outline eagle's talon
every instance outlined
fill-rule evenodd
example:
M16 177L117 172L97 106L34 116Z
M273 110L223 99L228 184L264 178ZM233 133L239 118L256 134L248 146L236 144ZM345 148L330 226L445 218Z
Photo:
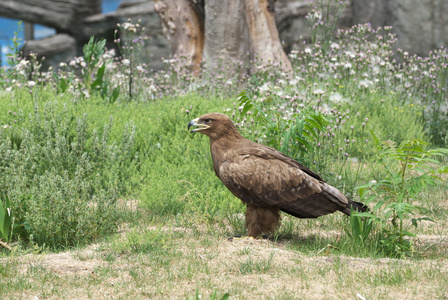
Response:
M257 239L259 238L255 238L251 236L246 236L236 235L232 237L230 237L229 236L228 241L233 242L231 241L238 240L252 240Z
M250 236L246 236L236 235L232 237L227 238L229 239L227 240L231 242L234 240L267 240L270 238L266 235L263 235L255 237Z

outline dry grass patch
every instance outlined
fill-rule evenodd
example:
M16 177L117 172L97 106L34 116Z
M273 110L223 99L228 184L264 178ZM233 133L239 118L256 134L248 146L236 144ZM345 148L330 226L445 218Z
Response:
M290 249L287 241L277 242L270 240L236 240L230 242L218 232L214 235L185 228L174 228L154 225L144 228L126 230L111 240L80 250L55 254L30 255L0 259L5 298L28 299L35 297L51 299L65 299L75 297L79 299L149 299L185 299L194 296L197 290L205 300L215 292L219 297L229 292L231 299L356 299L358 294L368 299L442 299L448 297L448 261L447 257L436 259L411 259L405 260L358 258L338 255L337 251L315 253L305 253ZM440 240L425 235L427 243L440 242L440 247L446 246L444 237Z

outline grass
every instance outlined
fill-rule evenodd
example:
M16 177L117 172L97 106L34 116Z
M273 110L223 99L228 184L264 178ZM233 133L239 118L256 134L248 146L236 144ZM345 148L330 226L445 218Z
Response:
M380 299L389 297L413 299L432 297L442 299L447 296L446 279L446 262L444 258L401 260L385 258L353 257L342 254L336 249L331 249L329 253L302 250L307 247L313 247L314 239L329 241L334 239L323 236L323 229L313 233L301 230L302 248L291 249L290 241L244 240L230 242L225 239L225 232L217 227L212 234L204 227L197 236L194 229L162 226L153 223L126 229L105 241L68 252L9 257L1 260L2 287L3 294L11 298L47 297L53 299L76 297L81 299L110 297L119 299L138 298L186 298L194 296L197 292L204 298L208 298L214 293L224 296L228 292L232 297L250 299L264 297L284 299L300 298L307 299L320 299L355 298L358 293L366 298Z
M409 218L402 219L404 226L417 236L404 235L412 249L398 259L391 258L380 248L381 230L375 227L365 245L355 244L345 231L350 227L348 218L338 213L311 220L301 220L285 215L278 232L267 240L226 240L231 236L245 234L244 205L228 191L214 174L206 136L189 134L186 127L190 120L208 112L225 112L234 119L244 136L283 149L316 170L331 184L357 199L355 187L384 179L388 174L381 165L370 131L381 141L390 140L397 142L418 138L433 142L429 147L446 146L446 134L433 132L447 127L439 90L446 81L446 72L432 74L434 64L443 69L446 53L438 50L428 59L406 57L406 63L392 62L390 48L394 38L386 34L387 39L378 47L381 32L359 26L346 33L344 50L341 41L327 41L322 47L308 44L290 54L296 73L291 79L284 78L277 69L264 70L234 84L209 70L197 81L182 69L170 74L169 70L156 74L130 73L128 64L106 61L107 50L101 58L93 57L87 78L77 78L67 67L55 77L36 72L24 77L31 65L16 58L16 68L2 71L0 100L0 200L5 206L7 196L11 203L13 230L11 249L0 247L0 289L4 298L25 299L35 297L52 299L77 298L145 299L149 298L224 299L228 297L246 299L336 299L343 298L390 299L447 298L448 238L448 182L445 174L438 174L443 180L423 189L407 201L416 207L411 218L429 217L436 222L423 221L414 229ZM290 137L300 134L300 120L304 113L313 114L329 123L304 138L312 151L304 152ZM265 117L260 119L251 109L243 114L236 95L241 86L246 87L246 95ZM388 198L387 193L379 193L370 205ZM78 73L82 73L82 58L73 62ZM144 66L132 61L133 69L141 71ZM437 78L433 87L427 79ZM420 170L414 170L409 176L419 175ZM443 167L447 157L439 157ZM112 89L121 93L108 95Z

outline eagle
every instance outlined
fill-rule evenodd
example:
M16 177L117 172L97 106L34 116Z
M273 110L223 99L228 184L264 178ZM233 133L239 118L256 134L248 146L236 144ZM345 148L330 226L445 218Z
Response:
M274 233L280 225L280 210L297 218L315 218L338 211L350 216L352 210L366 211L367 207L362 203L351 201L338 189L328 184L317 174L293 159L273 148L252 141L243 137L239 132L232 121L227 115L219 113L208 113L190 121L188 125L188 131L192 127L191 133L199 132L209 137L211 154L214 170L217 176L232 194L243 201L247 206L245 216L246 220L247 236L255 238Z

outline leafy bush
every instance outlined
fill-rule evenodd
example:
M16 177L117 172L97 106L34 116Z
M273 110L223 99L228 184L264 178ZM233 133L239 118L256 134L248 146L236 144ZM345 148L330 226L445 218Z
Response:
M36 104L28 119L19 112L19 123L0 128L0 194L0 199L9 199L13 227L23 226L23 230L12 238L17 239L19 235L26 240L32 237L34 241L55 248L86 243L97 237L115 229L117 220L117 213L115 203L119 194L126 193L128 184L125 180L129 172L135 171L136 162L134 146L135 126L126 126L123 132L123 138L118 145L109 142L109 134L112 120L105 126L101 136L96 130L89 128L87 114L76 118L68 111L59 111L56 103L48 102L41 108Z
M380 230L378 238L381 251L390 256L399 257L412 254L413 249L412 242L405 237L417 237L408 229L412 224L416 229L420 221L433 221L427 217L416 217L407 222L411 216L422 208L412 203L424 189L431 185L436 185L437 181L442 179L436 174L448 173L448 167L435 168L440 162L434 158L448 154L448 149L434 149L426 150L427 143L416 139L403 142L397 146L394 142L388 141L381 143L372 132L375 143L380 151L380 159L378 163L386 170L387 176L379 181L371 181L369 184L357 187L358 193L362 201L369 203L374 200L376 202L372 212L360 213L355 213L351 220L351 230L347 230L356 243L360 240L365 241L370 232L372 224L377 225ZM360 218L367 218L362 222Z

